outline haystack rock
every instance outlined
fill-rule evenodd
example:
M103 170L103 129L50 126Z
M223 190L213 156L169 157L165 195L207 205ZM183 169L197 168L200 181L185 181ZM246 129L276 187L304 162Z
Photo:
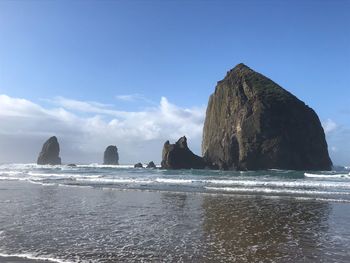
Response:
M43 145L42 149L39 155L37 162L37 164L42 165L48 165L46 164L53 165L60 165L61 163L61 159L59 156L60 149L59 144L57 139L54 135L53 137L49 138Z
M162 157L161 167L165 169L202 169L206 167L206 164L203 158L196 155L188 148L187 144L187 140L185 136L183 136L174 144L170 144L169 141L166 141L163 148Z
M119 157L118 150L116 146L111 145L107 147L104 152L104 160L103 164L106 165L118 165L119 163Z
M210 97L207 109L203 132L202 151L205 160L223 169L254 170L275 168L280 169L305 170L331 170L332 163L329 156L324 132L317 114L303 102L271 80L247 67L243 64L239 64L227 73L226 77L217 84L215 91Z

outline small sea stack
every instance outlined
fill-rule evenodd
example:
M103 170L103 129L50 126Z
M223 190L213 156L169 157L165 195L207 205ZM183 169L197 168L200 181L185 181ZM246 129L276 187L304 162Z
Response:
M194 154L188 147L186 136L182 136L175 144L172 144L168 141L165 142L162 153L162 158L161 167L164 169L203 169L207 166L203 158Z
M156 168L156 166L153 161L152 161L148 163L146 167L147 168L152 168L150 169L154 168L152 169Z
M134 166L134 168L143 168L143 164L139 162L140 163L136 163Z
M115 146L111 145L107 147L104 152L104 159L103 164L106 165L118 165L119 163L119 159L118 148Z
M42 165L60 165L61 163L61 158L59 157L60 147L57 138L54 136L48 139L43 145L42 149L37 160L37 164Z
M210 96L203 130L202 153L206 161L217 166L222 169L237 170L259 170L276 168L277 169L300 170L330 170L333 165L329 156L324 130L315 111L289 92L268 78L256 72L243 64L239 64L227 73L224 79L218 82L214 93Z

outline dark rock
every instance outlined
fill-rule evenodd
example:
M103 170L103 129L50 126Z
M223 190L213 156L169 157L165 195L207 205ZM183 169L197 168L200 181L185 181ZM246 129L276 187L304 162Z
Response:
M254 170L275 168L280 169L305 170L331 170L332 163L329 157L325 135L317 114L303 102L271 80L242 64L238 64L235 68L228 72L225 78L217 84L215 91L210 97L207 109L203 132L202 151L205 160L223 169Z
M187 140L185 136L183 136L174 144L170 144L169 141L166 141L163 148L162 157L161 167L165 169L202 169L207 166L203 158L196 155L188 148L187 144Z
M118 165L119 163L119 157L118 150L116 146L111 145L109 146L108 146L104 152L104 160L103 164L106 165Z
M51 165L60 165L61 163L61 159L59 156L60 149L59 144L57 139L54 135L53 137L49 138L43 145L42 149L39 155L37 162L37 164L42 165L50 164Z
M73 164L69 164L66 166L71 167L77 167L77 165L72 163Z
M142 163L136 163L134 166L134 168L143 168L143 167Z
M153 161L151 161L151 163L150 161L146 167L147 168L157 168Z

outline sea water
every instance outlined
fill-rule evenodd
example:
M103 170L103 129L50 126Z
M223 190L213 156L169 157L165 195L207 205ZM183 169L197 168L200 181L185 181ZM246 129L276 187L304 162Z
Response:
M187 170L136 169L129 165L111 166L93 164L74 167L64 166L39 166L35 164L0 164L0 262L120 262L350 262L350 175L348 170L324 172L294 171L277 170L237 172L231 171Z

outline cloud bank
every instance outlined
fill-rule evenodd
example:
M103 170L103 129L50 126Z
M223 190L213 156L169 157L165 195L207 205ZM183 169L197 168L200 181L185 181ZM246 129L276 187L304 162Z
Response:
M79 101L61 97L57 97L46 101L50 103L48 108L24 99L10 97L6 95L0 95L0 120L1 124L0 137L0 162L35 162L43 142L49 137L55 134L58 138L61 146L61 153L62 161L66 163L73 162L84 163L89 162L101 162L103 152L106 146L111 144L119 147L121 163L132 163L140 161L146 162L152 160L159 162L161 158L161 152L164 141L169 139L173 141L184 135L188 137L190 146L199 155L203 123L205 115L205 108L183 108L169 102L166 97L162 97L158 105L139 111L116 111L113 106L94 102Z
M326 119L322 124L326 135L328 145L329 153L334 165L344 165L350 167L350 128L344 125L337 124L336 122L330 119Z
M0 95L0 163L7 162L35 162L42 145L47 138L54 135L58 137L61 147L61 155L63 163L101 163L104 149L109 145L118 145L121 163L147 162L152 160L158 163L160 162L163 143L167 140L174 141L185 134L188 138L190 147L195 153L200 154L203 124L205 116L205 107L183 108L169 102L167 98L162 97L157 105L138 111L117 111L113 105L90 101L81 101L61 97L45 100L46 107L25 99L10 97L6 95ZM327 118L322 124L326 134L330 154L334 164L350 166L350 129ZM123 99L144 100L142 96L129 95L122 95Z

